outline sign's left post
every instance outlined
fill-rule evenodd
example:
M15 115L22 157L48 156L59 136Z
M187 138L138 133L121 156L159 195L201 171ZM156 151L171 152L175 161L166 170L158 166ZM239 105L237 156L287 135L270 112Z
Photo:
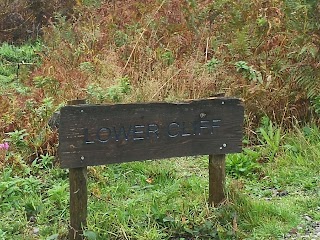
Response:
M69 240L84 240L83 234L83 230L87 228L87 201L88 197L87 190L87 167L69 168L69 175L70 197L70 219ZM87 102L84 100L73 100L68 102L68 105L73 105L84 104Z

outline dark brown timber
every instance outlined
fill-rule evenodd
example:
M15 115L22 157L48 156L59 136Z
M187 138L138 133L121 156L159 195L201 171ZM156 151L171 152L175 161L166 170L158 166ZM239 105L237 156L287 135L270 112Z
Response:
M70 219L69 240L84 240L83 233L83 229L85 229L87 225L86 219L87 217L87 167L80 167L76 168L70 168L69 171L70 198ZM68 105L77 104L83 104L86 102L83 100L74 100L69 102L68 101ZM59 130L59 131L61 135L61 130Z
M63 168L75 168L96 165L102 165L112 163L118 163L139 160L158 159L172 157L199 155L223 154L241 151L242 139L242 130L244 111L242 103L239 99L219 98L202 100L193 100L188 102L176 103L119 104L115 105L84 105L66 106L61 109L59 132L59 157Z
M214 206L216 207L225 200L225 169L225 157L224 153L219 155L209 155L209 204Z

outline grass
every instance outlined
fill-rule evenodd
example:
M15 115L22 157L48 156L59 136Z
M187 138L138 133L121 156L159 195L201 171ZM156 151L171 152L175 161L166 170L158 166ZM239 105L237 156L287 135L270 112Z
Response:
M319 205L320 199L319 135L320 129L312 123L310 103L318 113L319 40L316 1L295 1L287 0L280 4L276 0L264 2L244 0L242 5L233 0L221 0L213 4L206 1L155 1L145 4L134 1L115 1L110 5L103 1L77 1L76 17L70 20L61 14L56 15L53 23L44 29L41 41L15 46L5 43L0 48L0 143L9 142L9 151L0 148L0 239L66 239L69 220L68 171L61 169L55 159L58 133L46 125L53 113L68 100L87 98L90 103L169 101L191 98L205 98L220 92L244 98L247 112L245 143L246 147L242 153L227 156L227 202L217 209L207 206L208 188L207 156L130 163L89 168L89 203L88 228L85 233L87 239L281 239L287 233L301 224L305 224L304 215L320 221ZM292 125L292 119L310 123L304 126Z
M303 216L307 215L316 221L320 220L319 206L320 198L320 168L318 162L320 129L314 125L289 131L283 138L278 151L272 161L262 163L256 173L241 171L227 176L227 202L219 208L212 208L207 205L208 189L207 156L117 164L88 168L89 179L88 228L86 233L89 239L280 239L291 230L304 222ZM6 166L2 168L0 181L1 201L0 233L3 239L66 239L68 224L68 172L53 165L53 157L43 156L31 165L27 165L22 161L15 166ZM270 146L265 144L253 148L262 156ZM239 155L247 162L246 154L252 154L249 150ZM232 164L227 165L227 172L231 173ZM235 155L230 155L227 160L228 164Z

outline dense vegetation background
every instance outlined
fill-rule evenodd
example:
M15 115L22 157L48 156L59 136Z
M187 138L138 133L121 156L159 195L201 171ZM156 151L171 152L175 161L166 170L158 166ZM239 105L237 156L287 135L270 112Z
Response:
M237 0L197 1L193 0L151 1L107 1L91 0L63 1L23 0L17 1L1 0L0 8L0 142L8 142L11 147L0 149L0 162L2 177L0 188L0 209L5 213L0 228L0 235L5 239L63 238L67 225L66 172L58 168L59 163L54 160L57 144L57 131L47 126L51 115L69 100L86 98L89 103L168 101L224 95L244 98L246 108L244 153L230 156L226 164L230 178L244 179L230 185L230 205L218 210L210 210L204 206L206 183L205 159L192 159L198 166L187 160L176 160L181 164L171 168L171 163L138 163L90 170L92 181L98 180L102 185L91 185L91 194L94 198L90 216L94 237L121 239L184 239L241 238L253 236L269 239L276 238L287 232L299 223L299 216L307 209L316 209L319 198L318 128L311 124L317 123L320 110L320 54L320 6L317 0L271 0L261 1ZM296 189L299 194L276 207L264 202L260 204L238 193L235 189L247 190L255 196L274 197L284 189ZM193 192L190 199L178 200L180 186ZM309 201L297 200L303 207L290 206L301 192L311 197ZM102 216L95 212L103 212L103 205L114 204L114 208ZM145 201L153 203L142 209L136 206ZM271 222L270 230L262 227L262 221ZM313 212L307 215L319 220L319 213ZM31 191L35 194L30 198L20 197ZM169 204L166 209L157 198ZM285 211L287 204L292 208L292 213ZM191 177L187 174L191 168L195 175ZM154 193L144 192L152 186ZM132 202L124 198L131 195ZM105 219L113 219L114 225ZM183 207L176 213L178 205ZM22 203L15 202L22 198ZM170 187L164 189L162 184Z

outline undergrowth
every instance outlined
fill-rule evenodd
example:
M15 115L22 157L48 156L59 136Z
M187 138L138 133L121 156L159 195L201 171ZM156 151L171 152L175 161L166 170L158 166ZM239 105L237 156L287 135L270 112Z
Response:
M261 162L262 158L270 156L269 151L274 148L266 141L253 149L246 149L239 155L228 155L227 160L227 200L221 207L215 208L208 206L208 156L193 157L154 161L127 163L88 168L88 189L89 193L88 212L88 229L84 230L89 239L255 239L280 239L297 226L303 223L306 215L316 221L320 221L319 206L320 199L319 158L319 129L315 126L306 126L289 132L282 138L275 155L267 161ZM2 214L0 218L0 233L3 239L67 239L69 213L68 208L69 199L68 192L68 171L56 167L53 157L47 154L40 156L30 165L24 163L23 158L13 166L2 166L1 173L0 190L1 194L0 207ZM243 161L235 162L235 158ZM279 129L274 127L274 133ZM6 155L10 154L10 147Z
M318 207L319 199L318 128L314 126L296 128L297 124L316 121L319 111L319 4L316 0L304 1L248 1L226 0L214 1L131 1L64 1L46 3L42 1L5 1L0 3L0 25L1 37L7 40L0 47L0 144L10 149L0 149L1 182L0 187L0 206L1 210L0 239L65 238L68 224L67 172L58 168L55 158L57 143L57 129L49 128L48 123L53 113L72 99L87 99L89 103L145 102L205 98L217 95L242 97L246 108L244 152L227 158L228 187L229 195L226 205L218 209L208 207L206 203L207 189L207 158L190 158L156 162L134 163L89 169L90 205L88 238L113 239L276 239L298 224L302 213L306 212L315 219L319 219ZM10 42L21 43L25 32L40 40L16 46ZM34 10L36 6L41 6L42 15ZM287 132L289 126L294 130Z
M85 98L92 103L167 101L204 98L223 93L227 96L240 97L244 99L247 116L246 133L256 143L252 130L256 128L262 117L266 115L275 122L285 127L290 126L293 121L308 121L319 112L318 105L319 46L318 23L319 8L316 1L270 1L266 3L254 1L238 1L225 0L214 3L203 1L126 1L126 3L119 1L76 1L73 19L60 12L53 16L48 26L43 29L43 42L32 46L27 44L17 48L5 43L1 48L1 63L0 69L2 85L0 103L4 106L1 111L2 117L0 129L6 133L24 129L29 133L27 145L36 150L38 154L53 153L56 140L55 134L43 129L50 115L68 100ZM34 139L33 136L44 136L40 139ZM32 159L34 154L28 153ZM30 66L33 71L29 74Z

